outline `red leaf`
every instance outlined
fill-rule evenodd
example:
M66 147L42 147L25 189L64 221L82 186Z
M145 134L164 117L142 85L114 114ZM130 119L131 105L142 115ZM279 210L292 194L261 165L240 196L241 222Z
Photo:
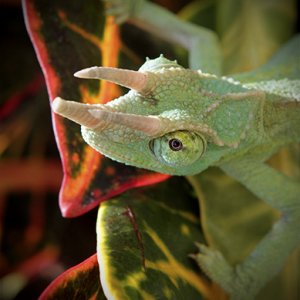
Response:
M101 287L100 280L99 268L97 258L96 254L77 265L66 271L54 280L47 288L42 294L39 298L39 300L62 299L102 299L106 299Z
M117 66L121 46L118 29L112 18L105 18L101 1L93 0L86 2L55 0L24 0L23 5L27 28L45 76L49 95L51 101L58 95L68 99L79 99L83 102L92 103L104 103L118 96L119 92L118 88L113 84L106 82L97 83L84 81L73 78L72 74L78 70L92 65ZM57 142L63 164L64 178L60 193L60 206L63 216L72 217L80 215L97 206L100 202L131 188L150 184L165 180L168 176L126 166L112 161L104 157L89 147L82 139L79 126L69 121L53 115L53 124Z

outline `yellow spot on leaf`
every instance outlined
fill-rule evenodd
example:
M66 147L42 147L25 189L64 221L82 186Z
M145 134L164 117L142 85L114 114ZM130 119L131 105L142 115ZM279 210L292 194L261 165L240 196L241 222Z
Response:
M165 287L163 290L163 293L167 299L172 299L173 293L169 288Z
M166 257L165 261L160 260L155 262L146 261L146 268L150 267L159 270L163 272L169 277L172 282L176 282L180 279L187 282L202 294L204 297L211 298L211 294L210 285L207 281L200 277L200 275L187 268L179 262L176 259L165 244L160 238L155 231L150 228L147 224L144 224L147 232L157 246L163 253Z
M155 298L144 290L142 289L141 284L142 282L147 280L146 275L144 271L139 271L141 272L132 273L124 280L122 282L122 287L129 286L135 288L142 297L142 299L149 300L155 300ZM124 293L126 293L125 291L124 289Z
M123 281L125 285L127 285L135 288L138 289L140 288L140 283L145 280L146 280L145 272L143 271L138 271L140 272L132 273Z
M184 224L182 224L180 228L181 233L184 235L189 236L190 235L190 231L188 226Z

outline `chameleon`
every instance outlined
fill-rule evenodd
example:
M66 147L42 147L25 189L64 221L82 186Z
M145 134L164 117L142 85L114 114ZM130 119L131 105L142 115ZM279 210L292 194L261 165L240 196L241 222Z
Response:
M279 272L290 253L299 245L300 239L299 227L300 223L300 183L286 176L264 162L281 148L292 143L300 143L300 69L298 49L300 42L300 36L296 36L279 50L267 64L254 71L231 77L222 76L220 51L216 35L211 31L177 19L174 15L150 2L144 1L116 1L109 1L108 14L114 15L119 24L128 19L134 24L171 42L179 44L189 50L189 70L163 56L153 59L148 58L138 71L116 68L94 66L79 71L74 74L78 78L107 80L129 89L127 93L106 104L85 104L56 97L51 105L54 112L81 125L81 133L84 140L92 147L109 158L125 164L168 174L190 177L203 171L212 166L216 166L248 188L252 193L280 212L281 216L269 232L243 262L233 266L228 263L221 252L203 244L198 245L199 251L195 258L200 267L212 280L220 285L233 300L253 299L264 285ZM153 20L153 15L160 16Z

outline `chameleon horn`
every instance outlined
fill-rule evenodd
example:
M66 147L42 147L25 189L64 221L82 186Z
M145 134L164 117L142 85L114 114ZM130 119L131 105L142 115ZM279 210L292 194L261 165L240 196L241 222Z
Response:
M92 109L94 110L89 110L90 114L96 118L102 121L106 122L110 124L116 124L120 125L136 130L140 131L151 137L158 135L162 129L162 121L158 117L154 116L145 116L125 113L117 112L112 112L104 110L98 109Z
M109 81L117 84L137 91L137 92L146 93L146 89L148 74L136 71L107 67L90 67L92 68L87 68L79 71L74 74L74 76L79 78L94 79L101 79Z
M56 97L53 102L52 105L52 110L56 113L73 121L79 124L92 129L99 126L101 122L100 123L99 119L90 114L89 111L91 109L92 105L80 103L72 101L65 100L59 97Z

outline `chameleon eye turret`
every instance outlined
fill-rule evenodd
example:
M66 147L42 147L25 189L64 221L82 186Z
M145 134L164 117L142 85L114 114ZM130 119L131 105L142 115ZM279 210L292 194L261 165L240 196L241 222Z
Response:
M161 137L155 139L150 142L149 146L151 150L155 156L157 160L166 165L173 167L184 167L188 166L192 164L196 161L204 154L206 147L206 142L205 138L197 133L186 131L177 131L175 132L168 133Z

